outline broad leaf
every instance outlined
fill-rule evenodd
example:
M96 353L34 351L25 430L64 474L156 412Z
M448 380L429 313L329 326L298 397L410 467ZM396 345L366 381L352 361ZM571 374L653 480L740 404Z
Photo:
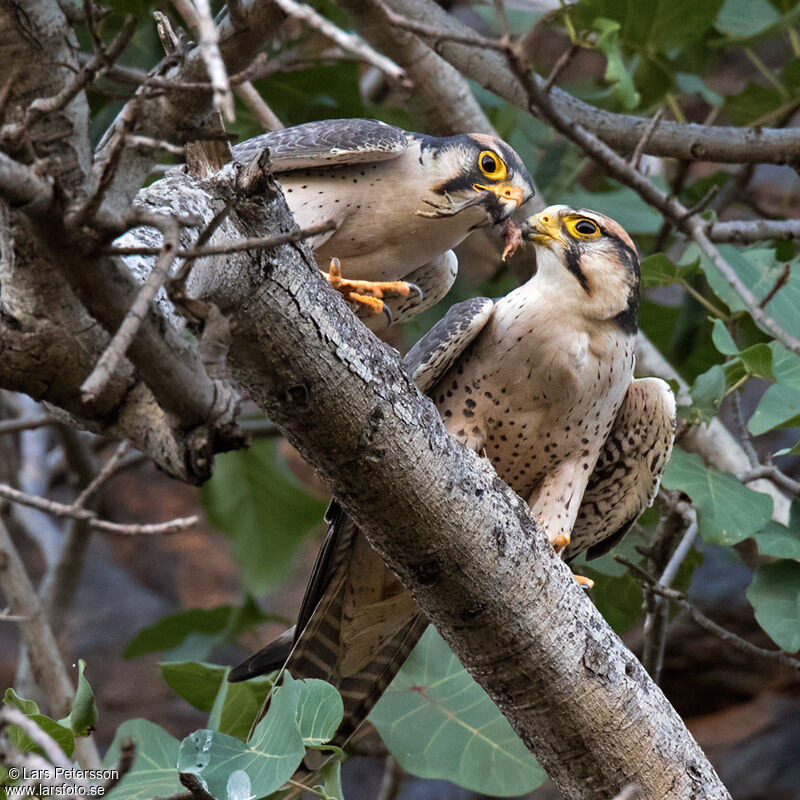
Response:
M642 259L641 266L642 281L644 286L649 287L667 286L698 272L699 260L684 264L676 264L663 253L657 253Z
M275 691L267 713L257 726L248 744L226 734L210 730L199 730L184 739L180 746L178 769L181 773L196 773L210 793L219 800L231 800L235 797L261 797L279 789L299 766L305 752L302 738L297 725L297 711L302 685L285 672L283 685ZM246 794L240 794L244 789L248 790Z
M715 365L706 372L697 377L691 392L694 409L702 422L708 422L717 414L720 404L726 393L727 383L725 370L719 365Z
M248 737L253 724L273 683L264 676L246 681L235 683L229 683L226 678L230 669L226 669L209 715L208 727L213 730L217 730L239 739L244 742Z
M593 30L598 34L594 46L606 55L607 63L605 78L613 86L615 95L625 109L630 110L636 107L640 101L640 95L636 90L631 76L627 69L620 51L619 36L620 24L614 20L599 18L594 21Z
M163 662L159 664L165 681L175 693L200 710L210 713L221 684L225 679L228 669L220 665L190 661L188 662Z
M306 746L315 746L324 744L332 738L341 723L344 711L342 699L338 691L330 684L322 680L312 679L302 680L302 687L297 710L297 722L301 735Z
M248 449L218 455L213 477L203 489L202 495L204 507L213 525L232 537L237 560L242 569L245 585L252 594L264 594L286 577L288 564L301 541L322 519L324 504L312 498L296 486L276 459L275 442L256 442Z
M98 711L94 695L88 680L84 677L85 663L81 658L78 663L78 684L71 708L69 719L71 729L75 735L81 737L88 736L95 727L98 719Z
M223 605L207 609L190 609L164 617L155 623L140 630L128 644L124 652L124 658L133 658L149 652L169 651L167 660L181 661L193 659L201 660L207 657L213 648L227 638L234 638L247 629L269 618L258 607L249 594L242 605Z
M781 559L792 559L800 562L800 530L791 528L775 521L771 520L765 528L754 535L760 555Z
M474 791L499 797L512 796L532 791L547 778L544 772L488 696L464 669L431 625L370 715L388 748L407 772L422 777L444 779Z
M112 800L149 800L155 796L166 797L186 791L179 781L176 767L178 756L179 742L159 726L144 719L134 719L122 723L117 730L113 741L103 761L103 765L108 768L114 767L118 761L121 741L131 738L136 746L136 757L132 768L106 797Z
M41 713L37 704L33 701L22 698L10 687L3 696L3 703L17 708L36 724L58 744L68 757L72 756L74 749L74 734L69 727ZM39 747L35 745L28 735L16 725L8 725L8 731L10 740L16 747L25 752L33 751L43 755Z
M683 491L691 498L698 511L698 522L700 533L707 542L722 545L732 545L752 535L766 525L772 515L772 500L770 496L747 488L734 475L705 466L698 456L675 448L662 480L663 487Z
M766 0L726 0L714 22L714 27L720 32L733 39L748 39L766 30L779 19L778 11Z
M772 563L763 565L757 570L754 578L746 594L755 611L756 618L761 626L779 647L789 652L800 651L800 563L793 560L782 560Z

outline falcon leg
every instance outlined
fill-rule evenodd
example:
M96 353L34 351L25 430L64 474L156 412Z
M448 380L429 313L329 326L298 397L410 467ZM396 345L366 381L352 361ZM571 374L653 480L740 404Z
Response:
M330 262L329 272L322 272L332 287L340 293L346 301L354 303L373 314L387 313L390 324L392 320L391 312L383 301L384 296L391 295L406 298L413 292L417 292L421 296L422 292L414 283L403 281L377 282L361 280L347 280L342 278L340 260L334 257Z
M576 521L585 489L588 482L589 470L584 470L581 461L564 463L546 478L541 486L529 499L529 504L535 516L539 520L556 552L561 553L570 543L571 533ZM585 588L592 588L593 582L584 576L574 575L576 581Z

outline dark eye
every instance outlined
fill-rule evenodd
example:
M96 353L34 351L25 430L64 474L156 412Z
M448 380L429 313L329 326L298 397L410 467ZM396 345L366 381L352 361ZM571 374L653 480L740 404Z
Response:
M598 232L598 228L595 223L587 219L584 219L577 222L575 226L575 231L583 235L593 235Z
M493 173L497 168L497 162L494 156L490 154L484 154L481 159L481 167L484 172L489 173Z

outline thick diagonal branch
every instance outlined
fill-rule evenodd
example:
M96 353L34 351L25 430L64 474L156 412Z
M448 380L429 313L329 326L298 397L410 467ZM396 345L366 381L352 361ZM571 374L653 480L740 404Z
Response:
M524 503L500 481L488 463L449 438L433 405L420 394L400 366L398 355L373 337L321 279L311 256L302 248L284 246L268 252L233 254L223 260L207 259L197 264L188 289L226 312L235 332L227 360L233 376L332 486L334 492L434 622L465 665L495 701L565 794L574 798L612 797L631 782L641 787L645 797L730 797L665 697L584 596L531 517ZM265 187L238 205L235 215L220 226L213 242L259 230L282 230L288 223L286 207L265 176ZM186 178L175 175L147 190L148 203L170 205Z

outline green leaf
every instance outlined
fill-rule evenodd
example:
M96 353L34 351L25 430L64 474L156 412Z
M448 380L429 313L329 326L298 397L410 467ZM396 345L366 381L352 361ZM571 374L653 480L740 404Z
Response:
M720 245L719 250L729 265L755 297L759 300L767 296L783 273L787 263L776 260L774 249L760 248L741 251L732 245ZM787 283L775 295L765 307L765 311L775 320L776 324L793 336L800 337L800 314L796 313L800 305L800 262L793 260ZM738 293L732 289L717 268L706 257L701 257L700 263L711 287L720 299L732 310L745 310L745 305Z
M780 18L776 9L766 0L725 0L714 22L714 27L720 32L733 39L746 39L756 36L766 30Z
M769 346L772 353L772 371L777 384L770 386L762 397L754 413L748 422L748 428L755 436L775 428L795 427L800 425L800 357L788 351L776 342L772 342Z
M444 779L473 791L500 797L518 795L532 791L546 779L546 775L488 696L463 668L433 627L429 626L404 666L368 717L374 723L386 745L405 770L420 777Z
M594 20L592 28L598 35L594 46L606 55L607 63L605 78L613 87L614 93L624 108L630 110L636 107L640 101L640 95L636 90L631 76L626 67L620 50L619 37L620 23L606 18L599 18Z
M205 712L210 712L219 690L221 682L225 680L227 670L224 666L193 661L187 662L163 662L159 664L164 679L173 691L196 708Z
M288 673L284 673L284 683L275 691L266 715L258 724L250 741L246 744L237 739L217 731L203 730L195 732L182 741L178 758L178 770L182 773L192 773L199 776L207 790L216 798L227 800L230 796L228 787L237 789L236 797L261 797L277 790L290 778L302 760L305 750L297 723L297 711L302 682L293 680Z
M136 746L136 757L132 768L115 788L105 796L111 800L148 800L155 796L166 797L186 791L178 779L177 765L179 742L158 725L143 719L134 719L122 723L117 730L113 741L103 761L103 765L109 769L118 763L121 742L128 738L132 739Z
M753 537L757 543L759 554L763 556L782 559L792 559L800 562L800 529L792 529L778 522L771 520L764 529L756 533Z
M68 757L72 756L74 749L74 735L71 729L65 725L45 715L40 713L38 705L33 701L22 698L12 688L8 688L3 697L3 704L14 706L21 711L34 722L57 743ZM15 725L8 725L9 740L17 747L24 752L34 752L44 755L42 751L21 728Z
M578 27L589 28L593 20L599 17L611 18L621 23L621 39L629 47L652 54L665 53L674 49L681 49L698 40L708 31L722 6L722 0L643 0L633 3L622 0L584 0L569 10Z
M698 523L700 532L705 541L721 545L732 545L752 535L766 525L772 515L772 499L768 495L748 489L733 474L706 467L698 456L675 447L661 483L665 488L683 491L691 498L698 511Z
M766 87L750 82L742 91L737 94L726 97L724 106L724 110L734 123L738 125L748 125L781 106L785 99L775 87Z
M698 272L699 260L686 264L676 264L663 253L657 253L644 258L641 263L641 270L643 285L647 287L654 287L667 286Z
M691 390L694 409L702 422L708 422L717 414L721 402L725 395L727 387L727 381L725 371L721 365L714 365L709 370L697 377L694 385Z
M296 486L277 462L274 442L262 441L255 443L248 449L218 455L213 477L204 487L202 493L203 504L213 525L233 539L236 558L242 569L245 585L252 594L265 594L287 576L289 562L301 541L322 519L324 504L312 498Z
M760 343L751 346L742 351L739 356L748 373L756 377L771 380L775 380L772 364L773 360L773 350L766 344Z
M765 432L776 428L795 427L800 426L800 392L796 389L778 383L769 387L761 399L754 413L746 424L752 435L759 435Z
M728 329L721 319L713 319L712 339L716 347L721 354L734 356L739 354L739 350Z
M81 658L78 662L78 685L73 700L69 719L71 729L75 735L81 737L88 736L95 728L99 715L93 692L89 683L84 674L86 663Z
M233 639L245 630L270 618L259 609L249 594L242 605L223 605L207 609L190 609L164 617L155 623L138 631L123 652L124 658L132 658L151 652L172 651L166 660L180 661L193 659L202 660L208 656L212 649L226 639Z
M754 609L757 621L779 647L791 653L800 650L800 563L793 560L782 560L759 567L746 594Z
M326 794L334 800L344 800L341 782L341 761L338 759L332 759L324 764L320 770L324 783L323 787Z
M209 716L208 727L239 739L245 742L249 736L251 728L272 686L272 682L263 676L243 682L230 683L226 680L229 669L226 669L224 678L221 682Z
M332 738L342 721L344 712L342 699L338 691L330 684L322 680L314 679L304 679L302 683L302 687L297 710L297 723L305 745L310 746L321 745L327 742Z
M675 80L676 84L681 91L686 94L698 94L709 104L715 106L719 106L723 104L724 100L723 96L709 88L699 76L689 73L678 72L675 76Z

